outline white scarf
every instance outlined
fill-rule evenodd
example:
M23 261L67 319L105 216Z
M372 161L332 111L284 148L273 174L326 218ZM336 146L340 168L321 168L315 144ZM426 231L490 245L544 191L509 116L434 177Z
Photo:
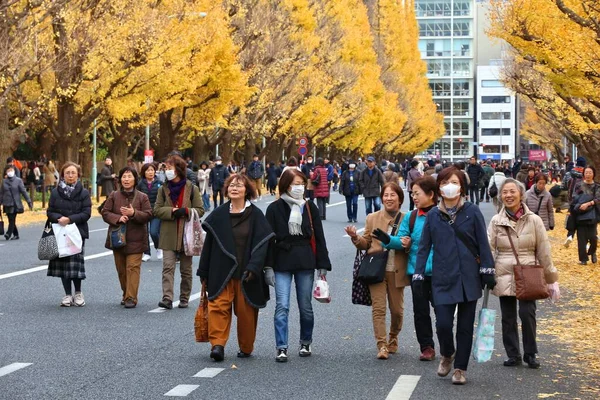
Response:
M279 197L283 200L291 207L291 211L288 223L289 233L292 235L302 235L302 212L304 205L307 202L303 199L299 200L293 198L286 193L284 193Z

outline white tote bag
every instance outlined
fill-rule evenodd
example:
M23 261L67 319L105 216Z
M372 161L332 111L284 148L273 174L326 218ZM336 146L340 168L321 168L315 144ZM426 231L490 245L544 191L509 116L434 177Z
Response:
M58 246L59 258L67 257L78 254L82 252L83 240L76 224L70 224L63 226L57 223L53 223L52 226Z
M315 286L313 292L313 298L319 302L324 303L331 303L331 298L328 283L325 276L319 276L315 282Z
M203 246L206 235L201 225L201 220L196 210L194 209L190 209L191 212L189 220L186 221L184 225L184 251L186 256L200 256L202 251Z

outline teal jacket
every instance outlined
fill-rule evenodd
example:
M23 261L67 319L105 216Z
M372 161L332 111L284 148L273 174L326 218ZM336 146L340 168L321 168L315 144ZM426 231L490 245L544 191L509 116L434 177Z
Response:
M406 214L401 223L396 235L391 237L391 242L387 245L382 244L385 249L404 250L400 238L406 236L410 236L412 241L410 247L408 260L407 275L414 275L420 239L426 219L426 215L417 216L412 234L410 234L409 226L411 213ZM425 276L431 276L432 272L433 252L433 245L426 264Z

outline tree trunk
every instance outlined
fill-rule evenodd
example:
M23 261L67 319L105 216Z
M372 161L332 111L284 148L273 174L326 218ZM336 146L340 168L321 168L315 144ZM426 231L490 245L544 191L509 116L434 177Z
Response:
M160 133L158 150L156 150L158 159L162 159L166 157L169 153L176 149L176 140L172 119L173 109L168 111L164 112L159 115L159 129Z
M222 142L219 145L219 154L222 158L224 164L228 163L231 159L232 154L231 147L232 132L230 130L226 130L226 132L223 136Z
M38 151L40 155L45 155L48 160L52 160L56 157L56 153L55 138L48 129L41 133L37 139L38 145Z
M244 140L244 160L243 160L246 164L247 165L252 159L253 161L253 154L257 154L256 147L256 141L251 137L246 137Z
M111 143L109 150L109 154L111 155L113 163L115 173L120 170L127 165L127 161L129 148L127 138L126 140L126 135L115 135Z
M10 156L12 156L18 145L18 136L15 131L11 131L9 128L10 112L5 106L0 109L0 166L4 167L6 159ZM1 171L3 172L3 168Z
M93 153L92 148L91 139L87 138L89 139L83 141L82 147L79 153L79 163L82 169L82 178L89 179L91 184L92 160Z
M207 161L208 162L211 149L207 139L204 135L201 134L194 139L193 150L193 162L198 165L203 161Z

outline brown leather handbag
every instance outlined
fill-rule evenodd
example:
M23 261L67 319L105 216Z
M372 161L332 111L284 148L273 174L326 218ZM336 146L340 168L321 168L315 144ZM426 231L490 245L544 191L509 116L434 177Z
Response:
M550 295L544 275L544 267L540 265L522 265L519 260L517 251L514 246L510 231L510 228L506 227L507 233L514 256L516 260L516 264L514 267L514 277L516 289L516 296L518 300L524 300L528 301L545 299L549 297Z
M202 290L202 295L200 303L196 312L194 325L195 331L195 336L196 342L209 342L208 327L208 303L207 292L203 285Z

